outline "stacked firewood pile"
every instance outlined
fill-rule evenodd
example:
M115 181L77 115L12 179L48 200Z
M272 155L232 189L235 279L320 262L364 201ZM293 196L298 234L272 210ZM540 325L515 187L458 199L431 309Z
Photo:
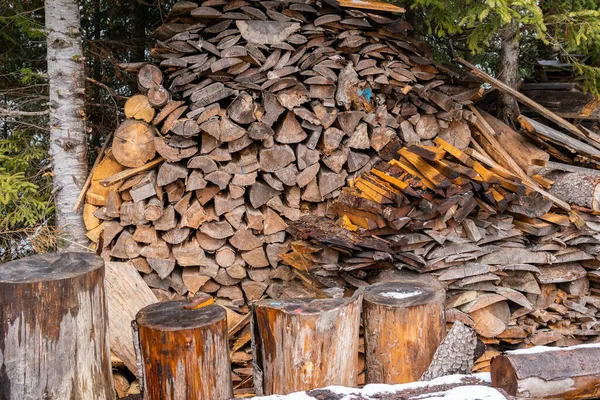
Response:
M488 344L571 344L598 335L595 326L600 299L588 285L597 268L598 216L569 207L570 200L560 200L575 172L587 184L581 188L595 194L596 180L586 170L553 175L546 168L550 156L519 134L471 105L482 94L479 79L459 68L450 69L433 62L427 49L407 36L408 24L392 14L357 8L369 2L336 2L290 1L257 2L209 0L199 4L184 1L175 5L165 24L156 31L157 44L152 53L161 65L126 65L138 74L139 92L125 104L126 119L116 130L111 145L92 172L91 185L85 196L84 217L89 236L105 259L132 262L159 300L177 299L203 292L211 294L228 310L236 386L251 387L248 304L263 297L340 296L375 279L373 271L383 268L407 268L435 275L449 287L448 322L459 320L476 327ZM580 210L596 209L582 192ZM492 350L475 366L482 369L488 366ZM399 7L379 4L381 11L403 11Z
M594 284L598 281L600 230L597 200L600 172L548 161L548 156L521 137L518 143L510 143L518 134L491 116L472 108L476 115L470 147L451 144L437 136L431 145L417 144L401 148L395 158L387 162L381 161L350 182L330 208L330 220L307 215L288 229L300 241L292 242L292 251L282 257L291 265L311 271L320 285L330 287L362 287L372 282L374 268L405 268L434 275L448 290L446 319L449 323L459 321L475 328L489 348L475 366L475 370L487 370L490 360L500 348L527 347L535 345L572 345L596 340L600 334L597 319L600 315L600 288ZM529 134L569 136L522 116L520 121ZM322 254L336 253L336 263L322 261ZM572 137L569 142L581 143Z
M468 130L464 118L473 118L472 112L462 108L479 94L479 85L465 86L467 79L436 64L405 33L406 23L374 12L299 2L262 2L251 5L243 1L230 2L213 0L202 3L182 2L174 7L167 23L157 30L158 43L152 54L161 60L161 69L147 64L137 73L141 94L131 97L125 106L126 119L116 130L110 151L94 171L91 189L86 194L85 217L90 236L106 258L132 261L159 298L169 299L200 291L217 295L219 303L245 313L247 304L264 296L295 296L309 293L303 285L292 281L296 274L277 257L289 250L290 238L285 232L288 222L298 220L302 214L325 215L328 201L339 196L341 187L382 158L390 160L403 145L439 137L462 138Z

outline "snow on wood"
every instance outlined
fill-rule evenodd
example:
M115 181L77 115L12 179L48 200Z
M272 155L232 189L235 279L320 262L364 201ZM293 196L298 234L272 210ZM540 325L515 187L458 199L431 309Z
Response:
M490 387L490 377L487 373L471 375L453 375L442 377L426 382L415 382L397 385L375 384L366 385L363 389L334 386L303 392L298 392L287 395L276 395L252 398L254 400L306 400L325 399L348 400L373 400L377 399L402 400L433 399L456 400L504 400L508 398L499 391Z

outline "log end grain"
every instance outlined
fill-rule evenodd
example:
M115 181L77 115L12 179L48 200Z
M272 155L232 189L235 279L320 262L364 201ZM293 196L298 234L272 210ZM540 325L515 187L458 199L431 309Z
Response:
M78 276L87 274L104 267L104 261L93 253L73 252L67 253L57 253L38 255L19 260L13 261L5 264L0 267L0 282L13 283L30 283L69 279Z
M156 303L148 306L143 309L137 314L136 321L138 325L161 331L173 331L202 328L213 324L218 321L226 317L225 310L221 307L213 305L203 308L202 311L186 309L182 306L190 304L186 300L161 303Z

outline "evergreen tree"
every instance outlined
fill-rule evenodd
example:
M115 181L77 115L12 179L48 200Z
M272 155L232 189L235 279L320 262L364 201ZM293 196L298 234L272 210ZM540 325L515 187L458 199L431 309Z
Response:
M504 82L514 86L522 70L517 59L527 57L532 58L540 54L540 48L550 48L573 64L576 72L586 77L586 89L599 94L600 84L600 68L596 65L584 65L580 60L569 55L575 51L598 56L600 43L600 7L595 0L413 0L410 4L410 12L415 14L410 20L423 20L428 34L434 34L439 38L451 38L460 45L464 44L463 50L478 55L484 66L490 66L495 61L495 71ZM517 106L513 99L500 98L501 116L509 118L515 116L515 110L505 109ZM528 48L527 52L520 52L520 48ZM538 42L532 46L532 39Z

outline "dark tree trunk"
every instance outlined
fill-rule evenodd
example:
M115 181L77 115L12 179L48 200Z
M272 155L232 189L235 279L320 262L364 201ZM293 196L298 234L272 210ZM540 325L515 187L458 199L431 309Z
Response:
M500 33L501 39L501 46L499 64L499 74L498 79L511 87L516 89L518 76L519 43L518 36L518 24L514 23L504 28ZM514 122L520 113L517 101L512 96L503 93L499 93L497 113L498 118L504 121L514 127Z

